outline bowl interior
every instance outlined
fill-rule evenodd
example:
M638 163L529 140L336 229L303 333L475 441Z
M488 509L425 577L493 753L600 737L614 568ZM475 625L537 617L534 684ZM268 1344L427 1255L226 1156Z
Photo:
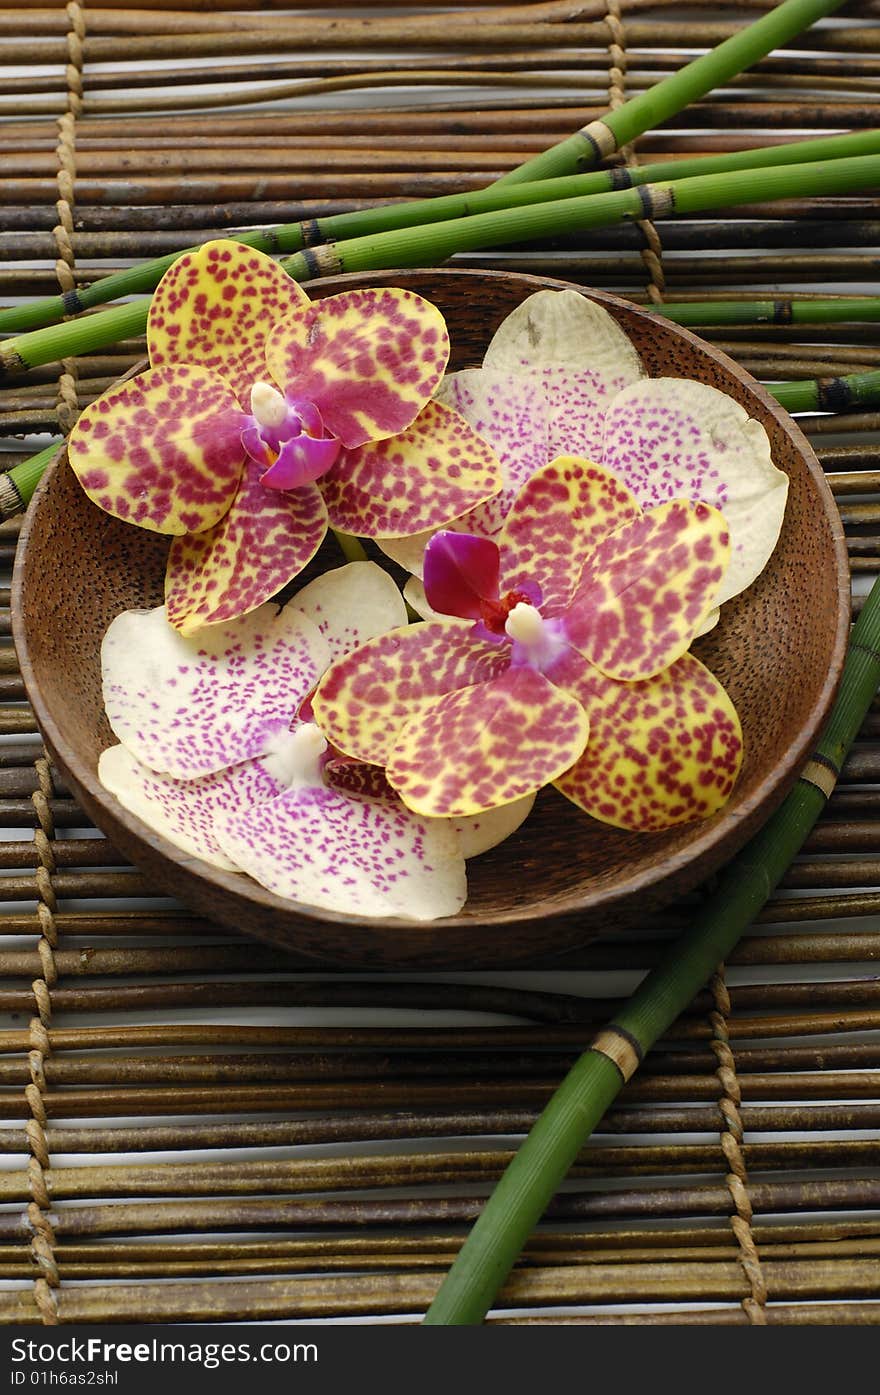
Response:
M167 541L117 521L90 505L63 457L42 482L25 522L14 581L15 635L28 694L49 747L88 813L127 855L198 912L299 951L312 961L366 967L473 967L524 962L585 943L599 930L627 923L695 885L733 855L783 797L809 753L835 692L844 653L849 597L847 565L838 516L817 462L801 433L764 390L722 354L672 324L605 294L590 292L629 333L650 375L692 376L728 392L765 426L775 462L791 479L783 534L768 567L748 591L725 606L720 624L695 649L730 692L743 722L746 755L742 773L728 806L709 821L653 835L632 835L594 822L553 791L545 791L519 834L469 866L469 899L460 915L436 923L364 920L290 906L242 876L216 871L172 848L124 811L96 780L97 756L114 741L102 712L99 644L110 620L123 609L160 604ZM309 289L327 295L354 283L406 285L438 304L450 326L454 368L476 365L497 325L523 299L539 288L563 283L499 273L425 271L334 278Z

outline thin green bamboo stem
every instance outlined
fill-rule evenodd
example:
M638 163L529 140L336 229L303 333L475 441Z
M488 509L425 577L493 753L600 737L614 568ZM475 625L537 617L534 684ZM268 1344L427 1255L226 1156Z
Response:
M875 406L880 404L880 370L842 376L780 383L770 385L770 390L782 406L792 413L819 410L839 412L859 407Z
M807 164L739 171L734 174L712 174L646 184L636 188L487 213L411 229L402 229L349 240L297 254L282 263L295 280L308 281L316 276L382 268L433 265L459 252L476 250L649 217L653 219L747 203L789 198L843 194L880 186L880 158L872 155Z
M875 322L880 320L880 297L833 297L803 300L784 295L776 298L751 301L670 302L650 308L656 313L680 325L701 328L741 325L822 325L853 322Z
M598 171L525 184L492 186L488 189L355 211L236 235L238 241L267 253L295 253L310 245L436 222L550 200L604 193L661 180L677 180L687 177L880 153L880 129L717 155ZM61 295L40 299L0 311L0 333L20 333L35 330L121 297L152 291L166 270L190 247L151 260L93 282L90 286Z
M430 1325L460 1325L481 1323L525 1242L578 1153L625 1083L620 1071L605 1054L588 1049L565 1078L502 1177L449 1272L424 1320ZM709 905L648 975L608 1029L643 1055L671 1025L728 955L790 865L825 806L826 797L816 785L802 778L763 829L724 870ZM854 628L839 694L815 756L824 768L838 773L868 710L880 677L880 580L875 585Z
M589 125L503 177L500 183L523 183L598 165L603 159L649 129L653 129L711 91L725 83L823 17L838 9L843 0L786 0L780 6L666 78Z
M475 214L442 222L359 237L302 251L281 263L298 282L343 272L437 264L458 252L475 250L647 217L662 218L677 213L697 212L757 201L849 193L880 186L880 155L865 155L842 159L703 175L646 184L609 193L588 195ZM99 348L144 330L149 301L144 299L7 340L0 347L0 376Z

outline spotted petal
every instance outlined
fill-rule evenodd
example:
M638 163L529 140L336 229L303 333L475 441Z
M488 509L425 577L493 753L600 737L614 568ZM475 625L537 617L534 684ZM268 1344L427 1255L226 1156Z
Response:
M586 558L607 535L640 516L640 510L630 491L609 473L585 460L562 456L534 473L519 493L498 539L502 560L501 594L535 583L540 587L543 610L553 611L572 597Z
M356 561L324 573L298 592L291 603L315 624L328 646L330 663L350 652L370 639L407 624L406 606L397 587L389 575L373 562Z
M670 665L686 651L715 600L729 555L729 540L725 518L710 506L677 500L660 506L611 534L590 554L564 622L568 642L609 677L629 681L651 677Z
M472 628L457 621L439 621L409 625L376 638L332 665L319 684L313 703L315 719L329 741L341 751L376 765L386 765L397 731L411 717L416 716L440 696L504 672L510 662L510 645L502 643L495 644L473 636Z
M399 433L410 426L441 380L448 359L449 343L444 320L437 308L413 292L397 288L350 290L304 306L274 328L266 348L269 371L281 387L318 406L328 430L350 448Z
M430 402L409 428L391 439L370 443L353 450L343 451L334 467L319 481L333 527L365 537L398 537L440 526L491 496L500 486L500 470L494 453L460 416L438 403Z
M541 290L522 302L499 326L484 356L484 367L515 372L525 368L539 371L564 367L573 372L590 371L603 395L613 394L642 376L641 362L630 340L611 315L599 305L576 290Z
M366 799L328 788L305 787L288 791L275 799L220 821L217 832L222 848L241 867L275 894L334 912L362 916L395 916L426 920L456 913L466 899L465 870L456 832L450 825L418 818L396 798Z
M408 806L418 813L444 817L465 818L509 803L534 792L560 776L583 751L588 735L588 722L581 704L534 669L523 667L440 698L408 722L398 734L386 769L389 780Z
M326 533L326 512L320 492L314 484L286 493L263 489L259 482L260 466L248 464L232 506L218 525L210 530L176 539L170 550L166 574L166 600L169 622L184 634L192 634L203 626L228 622L257 608L300 573L316 552Z
M499 493L467 514L460 522L464 530L482 536L490 536L499 530L519 490L536 470L546 464L553 454L549 447L550 427L546 398L536 375L483 368L463 370L446 376L436 394L438 400L459 413L494 449L500 462L502 481Z
M312 621L291 607L265 606L230 625L218 626L195 639L184 638L167 623L164 607L123 613L112 622L101 646L105 709L114 734L149 768L189 780L273 751L289 728L298 702L310 691L326 664L329 650Z
M126 809L177 848L221 869L236 870L237 866L219 847L214 831L218 817L279 796L284 787L265 758L245 762L198 779L183 780L150 770L122 744L103 751L98 764L98 778Z
M690 654L684 654L673 666L645 681L623 684L586 667L567 685L583 703L590 719L590 739L586 750L573 767L556 781L557 788L586 812L609 824L638 832L650 832L709 817L724 804L731 792L742 761L742 738L738 717L727 693L713 675Z
M175 535L207 529L224 516L236 492L244 463L244 451L240 440L243 418L232 392L219 376L196 367L178 365L149 371L106 392L86 408L70 435L69 460L88 497L107 513L153 531Z
M219 239L183 255L165 273L154 294L148 318L147 339L151 364L188 363L212 369L224 377L243 407L247 407L252 382L266 377L265 344L268 328L310 302L305 292L269 256L231 240Z
M719 605L748 586L763 569L777 541L782 524L788 489L788 477L773 465L767 432L734 399L714 388L688 379L649 378L620 392L606 418L602 463L628 485L644 508L650 508L675 497L706 501L723 512L731 534L731 560L716 601Z

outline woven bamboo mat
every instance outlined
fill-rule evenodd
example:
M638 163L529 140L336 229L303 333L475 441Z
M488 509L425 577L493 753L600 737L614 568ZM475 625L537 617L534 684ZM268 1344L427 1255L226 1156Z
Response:
M689 913L682 905L630 932L529 972L376 977L312 972L292 955L237 939L164 899L87 822L41 752L9 639L8 589L0 590L0 971L0 1104L0 1323L334 1318L416 1320L505 1160L576 1052ZM116 0L116 6L20 0L0 13L0 302L54 292L212 233L483 184L717 41L765 4L702 9L642 0L476 7L450 0L451 18L386 4L379 18L314 2L291 13L279 0ZM505 1290L496 1322L870 1323L880 1320L880 908L880 708L870 715L826 816L757 925L629 1086L580 1159ZM730 215L633 226L463 261L546 272L648 301L865 292L876 275L880 199L865 196L737 209ZM863 0L628 151L630 160L715 151L873 125L880 110L880 30L876 0ZM839 498L849 541L857 603L876 567L880 533L880 414L803 419ZM4 465L44 445L142 352L133 342L32 374L0 399ZM777 323L715 332L713 337L763 380L849 373L880 364L874 326L791 327L781 303ZM1 526L0 566L12 565L16 527Z

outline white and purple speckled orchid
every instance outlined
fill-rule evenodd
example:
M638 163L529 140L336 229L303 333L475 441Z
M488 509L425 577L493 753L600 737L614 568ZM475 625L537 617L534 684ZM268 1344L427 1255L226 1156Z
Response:
M431 919L456 913L466 898L465 860L508 836L529 812L530 800L494 819L471 820L468 827L414 815L388 786L381 771L340 758L308 717L307 697L327 667L362 643L406 621L404 603L390 578L371 562L357 562L318 577L281 610L270 604L196 638L184 638L168 624L164 608L123 613L109 627L102 649L105 706L110 724L121 744L104 751L98 764L100 781L133 814L181 851L219 868L246 872L277 895L338 913Z
M629 488L642 508L652 508L676 497L709 503L723 513L731 535L731 560L706 630L717 618L717 608L750 585L766 564L781 530L787 495L788 477L773 465L767 433L734 399L712 387L686 378L647 378L633 344L608 312L576 291L543 291L529 297L499 326L480 367L447 375L437 397L462 415L496 448L505 480L500 493L449 525L456 530L494 538L520 489L533 472L558 455L580 456L604 467ZM419 577L428 533L400 542L382 540L384 550ZM420 587L406 592L418 609L425 611Z
M183 634L238 618L267 601L302 571L318 549L329 526L346 533L396 536L438 526L492 495L501 480L493 452L460 415L432 398L447 363L450 342L441 313L425 299L403 288L356 288L313 302L271 257L224 238L182 255L166 272L153 295L147 327L149 370L106 391L84 410L69 438L69 463L95 505L124 521L171 537L165 593L168 620Z

